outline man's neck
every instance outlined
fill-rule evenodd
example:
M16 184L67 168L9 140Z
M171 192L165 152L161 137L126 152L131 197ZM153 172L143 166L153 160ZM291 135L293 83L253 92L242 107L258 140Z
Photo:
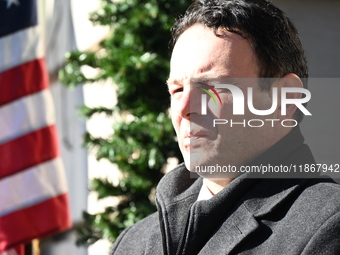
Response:
M205 184L211 193L214 195L221 191L221 190L234 180L233 178L216 178L214 179L205 179Z

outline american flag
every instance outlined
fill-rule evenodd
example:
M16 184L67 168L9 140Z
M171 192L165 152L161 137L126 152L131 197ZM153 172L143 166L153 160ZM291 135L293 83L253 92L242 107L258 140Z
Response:
M38 9L37 0L0 0L0 254L5 251L9 254L10 249L18 245L29 242L35 238L41 238L67 229L71 227L67 189L62 162L60 158L52 97L49 90L48 75L44 59L44 49L42 28L38 23Z

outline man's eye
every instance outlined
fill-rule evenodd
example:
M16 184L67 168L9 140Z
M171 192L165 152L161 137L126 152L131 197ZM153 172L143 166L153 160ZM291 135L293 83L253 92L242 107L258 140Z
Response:
M183 92L183 88L178 88L174 90L173 89L172 94L174 94L178 93Z

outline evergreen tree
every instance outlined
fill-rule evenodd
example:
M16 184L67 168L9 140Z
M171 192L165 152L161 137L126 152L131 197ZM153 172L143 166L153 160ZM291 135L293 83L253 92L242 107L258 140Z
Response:
M158 182L163 175L163 171L169 157L177 157L181 162L181 156L174 138L174 132L167 113L169 106L169 96L165 83L169 73L169 65L170 51L169 47L170 35L170 29L178 15L183 12L192 1L178 0L122 0L118 1L102 0L101 8L91 15L91 21L102 26L110 26L112 32L108 38L101 42L101 49L97 52L72 52L67 55L67 64L60 72L59 77L64 84L71 87L81 84L111 79L116 84L118 103L112 110L104 107L91 108L84 106L82 112L87 118L100 113L115 116L118 112L120 116L129 116L129 118L121 118L114 123L113 130L113 135L107 139L95 137L88 132L85 136L85 145L89 148L97 148L97 160L105 158L117 166L123 176L118 185L114 185L105 179L94 179L90 188L97 192L99 199L110 197L118 197L120 202L117 206L107 207L104 212L93 215L84 212L85 225L81 228L78 243L89 245L103 238L107 239L113 242L122 230L150 214L156 210L152 195ZM98 70L98 75L94 78L87 78L82 71L82 66L89 66Z

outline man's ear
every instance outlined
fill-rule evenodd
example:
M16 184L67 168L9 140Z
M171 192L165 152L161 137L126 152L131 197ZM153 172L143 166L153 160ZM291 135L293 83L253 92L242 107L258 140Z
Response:
M294 104L282 104L282 88L303 88L303 84L301 80L297 75L293 73L290 73L279 79L274 82L273 87L277 87L278 89L278 103L279 117L281 120L286 119L294 119L294 114L297 110L297 106ZM302 93L300 92L290 92L288 93L284 93L286 99L301 99L302 97ZM284 115L280 114L283 112L281 107L285 107L285 110L286 114Z

